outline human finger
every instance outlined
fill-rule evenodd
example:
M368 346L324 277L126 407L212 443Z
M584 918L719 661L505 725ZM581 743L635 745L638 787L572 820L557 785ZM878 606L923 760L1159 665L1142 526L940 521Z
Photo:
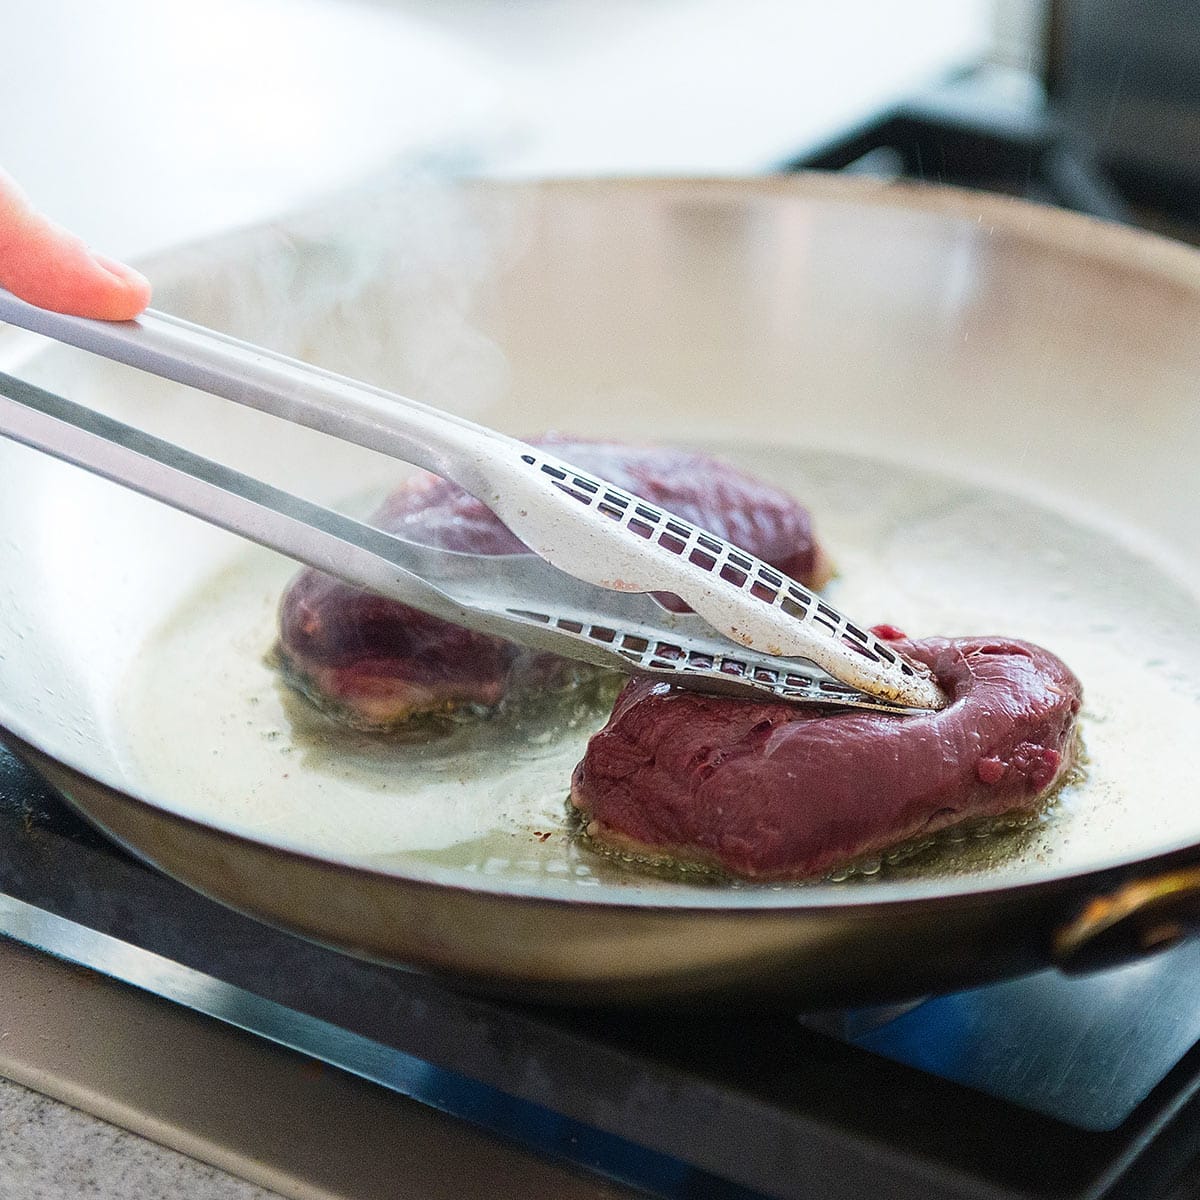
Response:
M151 286L144 276L130 267L90 250L82 240L36 211L13 180L0 171L0 284L31 304L56 311L107 320L130 320L149 304Z

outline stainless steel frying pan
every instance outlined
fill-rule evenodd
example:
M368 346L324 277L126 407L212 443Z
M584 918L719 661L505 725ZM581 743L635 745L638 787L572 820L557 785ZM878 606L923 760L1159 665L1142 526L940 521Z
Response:
M954 613L1009 616L1010 562L1035 564L1005 626L958 632L1034 633L1064 655L1086 635L1099 639L1098 665L1133 655L1132 674L1095 675L1094 729L1124 729L1145 754L1147 789L1124 796L1119 771L1094 815L1083 791L998 852L928 856L839 884L759 889L651 876L594 861L569 839L560 803L567 787L539 732L518 722L510 740L489 742L484 782L434 750L450 838L387 820L375 846L346 832L417 803L423 754L354 744L375 791L361 813L340 789L337 740L314 743L303 712L267 688L272 603L289 570L211 529L18 447L0 444L0 718L7 740L92 820L153 864L239 909L357 954L437 971L479 990L554 1002L656 1003L735 998L821 1004L911 994L1056 962L1072 969L1171 943L1200 918L1200 810L1169 762L1186 763L1200 597L1200 253L1139 234L993 197L818 178L747 182L376 188L288 222L187 249L151 265L159 307L524 434L552 427L580 434L705 442L807 494L850 588L865 568L888 567L862 594L884 611L893 584L926 552L942 565L923 586L936 598L958 585L945 566L957 543L981 550L961 568L974 590ZM360 503L404 472L394 462L8 330L0 335L0 367L312 497ZM875 554L854 541L876 518L871 497L921 518L908 540L903 516ZM532 778L553 794L535 828L505 805ZM1040 579L1047 599L1043 620L1028 594ZM1106 779L1108 733L1090 769ZM253 696L233 663L261 673ZM1154 707L1168 714L1156 743Z

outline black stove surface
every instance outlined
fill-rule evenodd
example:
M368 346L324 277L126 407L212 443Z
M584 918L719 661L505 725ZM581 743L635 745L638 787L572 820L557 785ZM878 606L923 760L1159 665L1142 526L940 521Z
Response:
M1134 226L1200 245L1200 143L1196 139L1173 167L1150 172L1105 152L1096 131L1080 120L1073 92L1012 70L984 66L960 73L784 164L784 169L819 169L958 186L1015 196ZM1187 127L1197 129L1195 96ZM1121 99L1119 84L1111 98L1116 105Z
M16 760L0 749L0 932L279 1042L554 1155L662 1196L683 1197L1047 1197L1184 1197L1200 1170L1200 947L1185 945L1142 964L1075 980L1047 973L897 1008L799 1017L747 1014L701 1017L566 1011L515 1005L463 995L427 976L361 962L258 923L205 899L126 855L84 824Z

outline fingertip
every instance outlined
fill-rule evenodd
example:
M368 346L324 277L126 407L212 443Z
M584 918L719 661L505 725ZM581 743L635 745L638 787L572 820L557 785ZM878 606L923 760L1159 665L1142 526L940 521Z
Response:
M145 275L126 264L99 253L92 252L91 257L106 272L115 278L118 285L112 292L113 309L125 315L108 317L113 320L132 319L147 307L151 297L152 285Z
M52 223L35 215L18 229L9 231L0 259L0 283L30 303L52 310L102 320L119 321L133 319L149 305L151 284L142 274L124 264L88 249L82 241Z

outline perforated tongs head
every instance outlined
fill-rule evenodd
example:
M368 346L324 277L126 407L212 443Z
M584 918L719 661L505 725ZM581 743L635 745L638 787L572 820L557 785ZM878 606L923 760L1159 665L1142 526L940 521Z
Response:
M0 433L68 461L316 567L466 627L600 665L659 676L679 686L726 693L905 712L937 708L946 702L929 674L800 584L734 545L545 452L453 415L153 311L130 323L97 322L39 310L0 290L0 320L410 462L454 481L488 505L533 553L488 559L415 545L278 489L16 379L0 376ZM694 611L682 614L668 612L649 593L674 593Z

